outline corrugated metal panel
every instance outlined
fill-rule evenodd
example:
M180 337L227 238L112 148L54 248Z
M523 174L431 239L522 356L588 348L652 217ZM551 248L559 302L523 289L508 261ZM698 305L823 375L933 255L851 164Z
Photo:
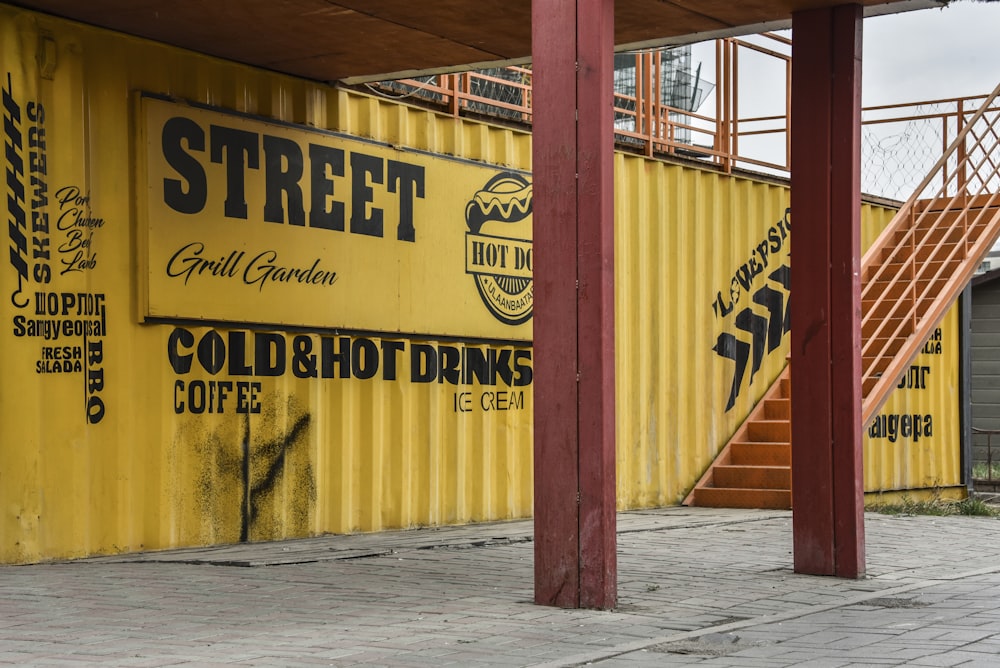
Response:
M528 516L531 509L531 384L433 377L414 381L413 358L472 350L515 355L530 369L530 348L429 340L189 323L137 324L143 313L135 258L141 229L137 192L136 96L141 91L522 170L530 164L530 137L524 133L442 117L387 101L304 82L0 6L3 87L19 112L27 170L45 153L48 202L24 205L55 220L69 209L102 223L73 235L73 226L30 231L23 250L38 248L25 278L13 263L0 268L0 319L6 326L0 355L3 446L0 450L0 562L18 562L120 551ZM625 508L678 503L784 364L787 348L788 191L782 186L618 154L616 162L619 504ZM310 363L293 352L329 345L398 356L396 379L358 372L321 378L222 373L212 365L241 342L249 356L258 336L283 339L289 365ZM924 462L951 453L943 442L927 451L927 438L918 447L894 447L895 458L868 464L882 486L948 479L948 473L928 472ZM47 340L40 328L65 323L76 331ZM947 433L942 407L934 415L934 435ZM865 221L884 218L884 210L866 206ZM191 354L191 370L174 364Z
M530 340L532 187L525 174L512 170L273 121L142 95L137 104L136 218L142 319L180 319L353 330L426 336L442 335L493 340Z
M618 154L616 158L616 221L618 404L618 504L624 508L678 504L784 365L788 342L784 326L788 290L782 283L788 264L788 190L782 186ZM754 357L754 340L762 346Z
M788 354L789 336L784 324L789 300L785 272L790 265L787 236L792 228L787 187L657 162L636 156L618 155L616 159L617 272L618 440L618 497L622 509L679 503L783 368ZM915 362L918 387L899 390L886 406L892 441L873 430L865 442L865 478L868 491L958 484L958 456L957 331L953 312L943 326L944 354L923 356ZM863 242L866 246L892 218L892 209L865 203L862 209ZM916 437L914 415L919 415L921 435ZM929 415L931 435L925 433Z
M0 562L20 562L131 550L520 517L531 514L531 384L434 376L423 383L413 380L412 358L451 348L514 355L513 345L342 335L336 332L275 331L248 326L171 323L137 324L142 314L136 279L138 220L134 162L142 148L135 142L137 97L141 91L285 121L350 132L381 141L523 169L530 165L530 136L510 130L442 118L420 110L0 6L0 72L11 109L17 107L26 167L45 152L47 203L33 202L29 171L20 175L27 188L26 278L9 262L0 267L0 322L4 323L0 365L5 380L0 386ZM320 350L323 338L383 356L378 376L310 378L292 374L295 344ZM214 369L216 359L233 355L233 341L242 342L250 361L256 335L284 340L288 372L273 377ZM71 209L101 224L59 227L57 219ZM396 380L385 379L385 345L397 359ZM31 213L49 215L45 233L32 229ZM79 328L47 339L41 327ZM519 361L530 373L530 348L519 346ZM191 370L174 366L171 350L191 361ZM196 346L207 337L205 358Z
M913 362L909 370L865 433L864 446L864 483L866 492L950 487L962 484L961 457L961 410L959 390L959 352L961 348L957 303L947 313L940 327ZM862 243L866 249L890 220L886 217L863 226Z
M330 128L357 136L386 142L390 144L417 147L443 155L464 156L492 164L506 166L516 169L529 170L531 163L530 134L481 123L467 121L373 97L358 95L346 90L339 90L335 99L330 99L331 109Z
M955 486L962 484L960 436L960 413L958 378L960 340L956 304L946 315L941 325L912 363L908 371L866 432L864 468L866 492Z
M212 375L197 367L181 378L187 387L174 390L174 401L190 400L183 414L177 414L170 455L178 468L172 484L164 493L198 483L179 505L181 527L197 526L197 518L213 518L215 525L181 541L229 542L241 539L260 540L325 531L344 532L403 526L477 521L530 514L530 435L531 393L524 388L476 383L459 387L437 381L415 382L408 377L410 360L416 353L445 346L485 350L489 347L356 337L335 337L357 350L382 351L396 349L397 380L383 380L384 362L375 378L296 378L287 374L271 380L257 376L249 380L261 406L261 413L208 415L195 413L190 401L200 401L200 388L213 382ZM241 338L254 336L248 331L184 328L198 340L217 332L226 340L233 331ZM319 349L319 334L280 335L295 343L306 337ZM226 400L238 403L236 388Z

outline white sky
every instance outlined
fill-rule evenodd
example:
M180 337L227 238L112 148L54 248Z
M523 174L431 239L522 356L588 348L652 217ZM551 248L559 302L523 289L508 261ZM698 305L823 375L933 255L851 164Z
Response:
M970 0L958 0L940 9L929 9L869 18L864 21L863 64L863 105L868 106L987 94L1000 82L1000 2L987 3ZM776 60L741 49L740 116L784 113L784 69ZM703 78L715 83L714 42L692 45L693 63L703 62ZM757 37L749 36L743 38L785 52L789 50ZM788 38L792 31L778 33ZM707 103L702 111L713 108Z
M863 102L864 106L952 97L987 94L1000 82L1000 2L987 3L961 0L941 9L924 10L867 19L864 23L863 84Z
M911 103L950 98L989 94L1000 82L1000 2L976 2L972 0L957 0L945 7L870 18L864 21L863 64L863 105L867 107L888 104ZM785 95L785 71L782 61L741 48L739 56L738 114L740 118L784 115ZM872 182L863 184L873 193L906 198L879 181L884 178L892 180L918 183L940 155L935 152L941 141L928 132L920 138L933 148L926 156L915 142L901 157L914 164L882 166L877 175L875 166L870 168ZM743 154L777 162L782 162L783 137L774 135L741 138L740 149ZM702 43L692 47L693 64L702 62L702 77L715 84L714 43ZM892 124L873 126L870 130L892 145L906 128ZM790 49L760 37L749 36L744 39L787 53ZM713 92L698 111L714 116L715 99ZM783 31L782 36L791 36L791 31ZM760 125L743 129L764 129ZM912 109L900 114L916 113Z

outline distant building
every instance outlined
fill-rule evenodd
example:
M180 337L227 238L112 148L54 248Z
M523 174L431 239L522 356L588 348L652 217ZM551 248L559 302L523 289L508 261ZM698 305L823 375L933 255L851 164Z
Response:
M980 275L993 270L1000 268L1000 248L994 247L996 248L991 249L976 271L976 275Z
M659 66L642 73L642 52L628 52L616 54L614 60L614 88L617 110L615 124L617 130L636 131L635 103L637 99L648 97L651 89L658 92L658 103L679 110L695 112L715 86L701 78L701 63L693 64L690 44L661 50L658 54ZM674 140L686 143L690 143L690 131L682 127L677 129ZM689 117L672 110L669 115L671 122L690 123Z
M980 479L993 477L995 466L986 466L987 462L1000 462L1000 376L1000 299L1000 267L976 275L971 284L970 350L971 362L971 425L973 429L973 450L972 455L973 477ZM991 251L993 266L997 267L999 251ZM983 264L990 263L988 258Z

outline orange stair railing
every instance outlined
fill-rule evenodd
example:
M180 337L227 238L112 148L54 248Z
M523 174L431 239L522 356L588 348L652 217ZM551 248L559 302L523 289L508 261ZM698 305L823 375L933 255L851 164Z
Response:
M883 405L897 381L951 306L1000 235L1000 112L994 105L1000 91L999 85L980 107L862 259L863 419L867 423Z
M1000 236L1000 107L996 106L1000 84L975 112L967 115L960 133L862 258L862 415L866 425L884 404L900 378L973 275L978 266ZM791 507L791 476L769 469L791 467L789 369L787 365L685 500L685 504L744 507ZM774 452L784 453L776 462Z

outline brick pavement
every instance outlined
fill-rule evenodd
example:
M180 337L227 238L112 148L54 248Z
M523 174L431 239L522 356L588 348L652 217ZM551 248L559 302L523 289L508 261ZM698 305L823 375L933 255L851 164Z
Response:
M857 581L798 575L791 572L791 515L783 512L672 508L619 514L619 607L613 612L550 609L533 605L531 523L527 521L119 556L64 563L0 568L0 663L39 666L102 664L122 666L212 665L561 666L584 665L745 666L1000 665L1000 521L982 518L866 516L869 578Z

